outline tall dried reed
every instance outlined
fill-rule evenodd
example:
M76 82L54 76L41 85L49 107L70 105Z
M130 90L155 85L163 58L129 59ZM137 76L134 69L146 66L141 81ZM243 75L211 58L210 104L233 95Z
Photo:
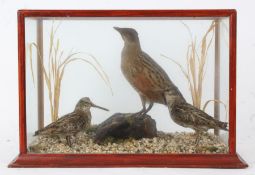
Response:
M35 83L33 67L33 48L35 48L37 52L38 58L42 67L43 75L48 92L49 103L50 105L51 118L52 122L56 121L58 119L59 107L59 103L61 92L61 85L64 75L66 67L72 62L81 61L86 63L93 67L95 71L96 71L112 92L112 90L109 79L107 75L102 68L102 67L94 56L90 54L85 54L89 57L87 59L79 56L84 53L78 52L74 52L76 53L71 52L65 56L64 51L60 47L60 38L56 39L56 33L59 26L55 27L53 22L50 33L49 42L48 68L44 63L42 54L39 49L38 44L34 42L29 44L30 66L32 74L33 83Z
M215 30L216 22L212 21L211 25L209 27L204 35L203 35L200 46L200 52L196 49L198 48L197 44L196 39L197 38L193 39L191 30L190 29L188 25L184 23L183 24L187 29L191 38L191 42L188 46L186 54L186 67L187 65L186 71L183 65L171 58L164 55L161 56L170 60L178 66L181 70L188 82L189 88L191 94L193 105L198 108L201 109L205 110L205 109L210 102L219 103L223 104L226 111L226 106L223 102L218 99L210 100L206 101L202 109L201 106L201 102L203 94L203 88L204 78L206 70L205 66L206 66L208 50L210 49L215 34Z

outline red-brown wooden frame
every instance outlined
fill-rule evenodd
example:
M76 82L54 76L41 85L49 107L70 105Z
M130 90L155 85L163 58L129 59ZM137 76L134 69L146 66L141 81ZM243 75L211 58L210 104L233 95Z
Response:
M231 9L225 10L220 10L18 10L18 41L19 93L19 113L20 153L17 158L10 163L8 167L185 167L216 168L244 168L248 166L238 155L236 152L236 11ZM215 17L229 17L230 21L230 37L229 41L230 45L229 80L229 117L229 154L144 154L33 154L27 152L26 123L26 90L25 83L26 79L25 74L25 17L133 17Z

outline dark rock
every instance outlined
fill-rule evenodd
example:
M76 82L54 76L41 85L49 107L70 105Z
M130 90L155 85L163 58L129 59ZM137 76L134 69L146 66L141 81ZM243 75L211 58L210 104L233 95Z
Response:
M98 125L94 139L94 142L99 143L100 143L106 139L107 137L111 137L119 139L124 139L129 138L131 137L136 139L147 138L152 138L157 136L157 132L156 123L154 119L152 119L149 115L139 116L138 118L137 114L125 113L116 113L99 125Z

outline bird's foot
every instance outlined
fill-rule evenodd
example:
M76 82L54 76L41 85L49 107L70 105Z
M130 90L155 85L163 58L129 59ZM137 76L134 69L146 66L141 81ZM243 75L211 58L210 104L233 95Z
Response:
M200 140L198 139L196 139L195 142L195 146L198 147L199 145Z
M146 114L145 112L140 112L142 113L135 113L135 117L143 118Z
M201 135L200 134L202 133L196 133L195 146L198 147L199 145Z
M72 146L71 137L70 136L66 136L67 145L71 148Z
M135 117L143 117L145 115L144 110L141 110L141 111L134 113Z

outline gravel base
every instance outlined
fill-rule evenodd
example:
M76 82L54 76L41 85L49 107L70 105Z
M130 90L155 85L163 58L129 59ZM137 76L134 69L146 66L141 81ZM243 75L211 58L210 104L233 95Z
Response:
M88 153L140 153L204 153L208 154L213 153L228 153L228 147L216 136L212 134L206 133L201 137L200 141L198 146L195 145L195 137L194 133L185 132L167 133L162 132L158 132L158 137L150 138L145 138L137 140L131 138L126 140L109 138L100 145L93 143L92 137L93 133L79 132L76 137L72 137L72 148L66 145L65 139L59 139L56 137L39 136L35 137L33 142L29 146L29 152L34 153L83 153L81 154Z

